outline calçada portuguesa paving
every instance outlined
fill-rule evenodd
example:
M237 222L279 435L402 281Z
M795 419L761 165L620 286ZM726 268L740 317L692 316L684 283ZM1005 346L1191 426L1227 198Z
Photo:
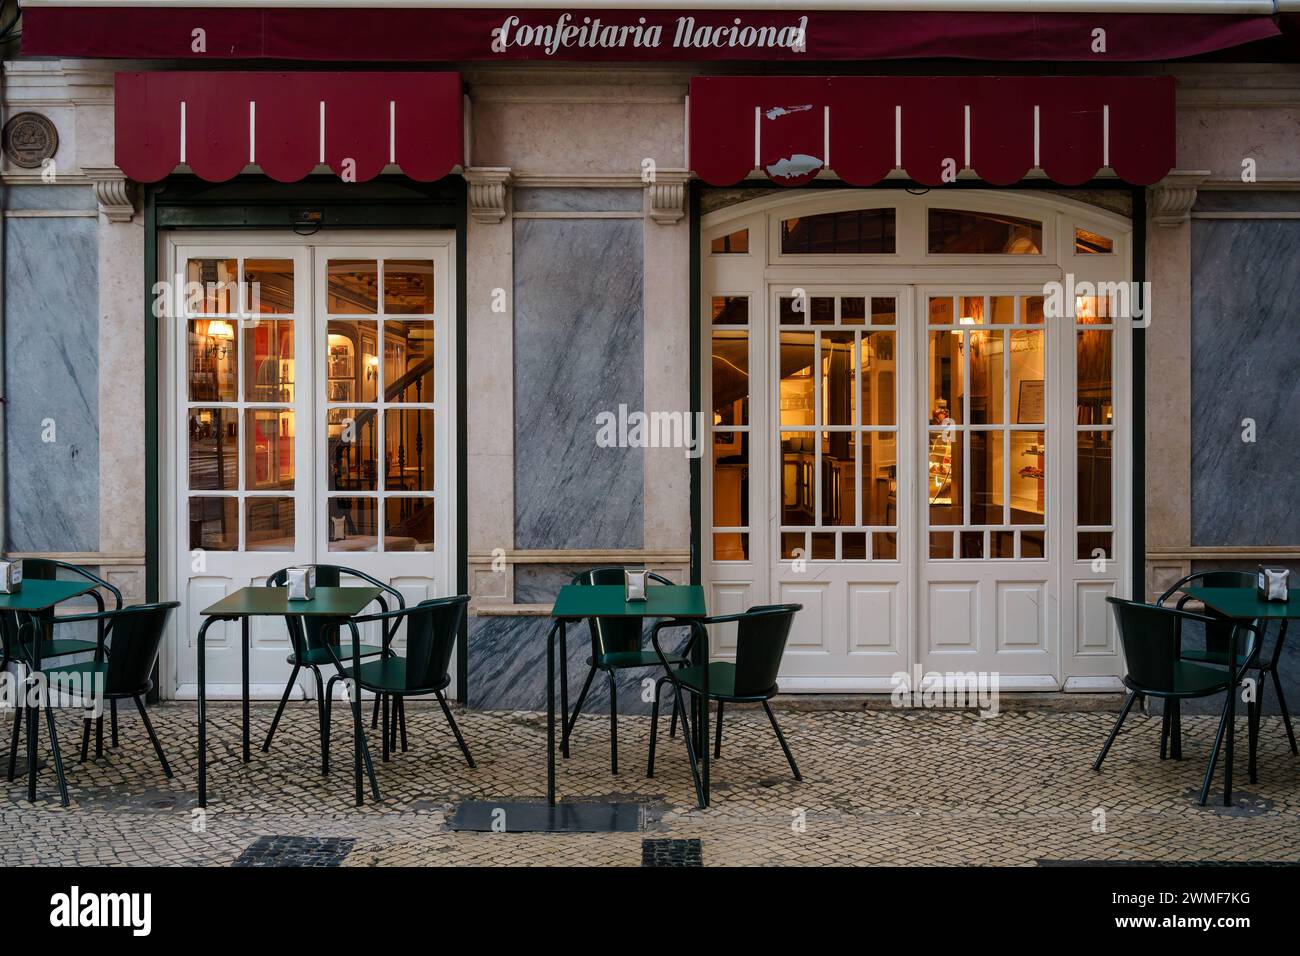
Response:
M79 764L80 712L66 709L58 717L72 805L60 808L52 767L42 768L36 805L27 802L24 779L11 782L1 810L0 865L339 865L641 866L644 858L668 865L1032 865L1058 861L1300 861L1300 760L1291 755L1277 717L1262 719L1258 784L1246 778L1245 719L1240 720L1233 807L1223 808L1220 773L1208 807L1195 803L1218 717L1184 716L1184 761L1158 760L1160 716L1132 714L1100 774L1090 768L1114 720L1113 712L1004 711L992 719L954 710L783 711L779 715L805 779L794 782L761 711L728 711L721 759L713 764L713 804L707 811L696 808L682 738L669 739L663 718L655 779L644 778L649 718L624 716L619 721L620 775L609 773L608 717L583 717L574 733L571 759L557 761L560 799L646 802L646 829L633 833L549 834L453 832L445 826L452 805L464 799L541 799L545 788L545 714L469 711L457 715L478 767L467 769L437 707L408 703L409 750L381 763L379 731L368 731L384 801L354 807L351 723L335 706L329 777L320 774L316 707L311 701L289 707L268 755L259 748L274 709L253 705L253 762L239 761L239 707L222 703L209 706L210 804L206 815L196 815L193 702L159 704L151 711L176 777L164 779L135 710L122 708L120 746L101 757Z

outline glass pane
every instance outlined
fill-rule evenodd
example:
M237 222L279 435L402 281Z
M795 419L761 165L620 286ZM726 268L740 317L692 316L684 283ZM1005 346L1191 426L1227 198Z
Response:
M808 552L806 547L805 534L801 532L782 532L781 537L782 559L792 559L802 557L807 557Z
M712 338L712 420L714 425L727 426L748 424L749 355L747 331L714 331Z
M376 402L378 391L379 362L378 349L378 325L371 321L335 320L329 322L326 346L327 402Z
M930 559L945 559L953 557L953 534L949 532L932 532L929 536Z
M294 499L290 497L254 497L245 500L246 532L246 551L294 551L295 545Z
M896 447L892 433L862 433L862 476L863 512L861 524L871 526L893 526L897 519L897 480Z
M294 358L294 322L290 320L265 319L246 326L243 330L244 356L244 389L246 401L262 403L280 402L289 403L294 400L295 363Z
M431 260L385 260L384 265L384 311L389 314L420 314L431 315L434 311L434 266Z
M1045 523L1045 431L1012 431L1010 435L1011 461L1011 524L1041 525Z
M872 534L873 546L873 558L880 560L896 560L898 556L897 551L897 534L893 532L877 532Z
M979 559L984 557L984 532L980 531L960 532L961 559Z
M867 555L866 546L866 533L846 533L841 534L841 559L846 560L865 560Z
M812 547L811 558L818 560L836 560L836 533L815 533L811 535L812 541Z
M238 347L232 320L217 319L213 320L192 320L188 322L188 385L190 401L209 401L232 402L236 400Z
M781 332L780 337L780 404L782 425L814 425L814 381L813 374L814 352L814 332Z
M1075 232L1075 254L1110 254L1114 251L1113 240L1100 234L1076 227Z
M1111 424L1113 418L1112 395L1112 332L1108 330L1091 330L1077 333L1077 423L1081 425Z
M895 252L895 211L891 208L833 212L783 220L781 227L781 254L889 254Z
M857 525L855 504L856 492L856 434L851 432L822 432L822 513L820 525L853 526Z
M385 380L384 401L397 403L414 402L430 403L434 401L434 322L430 320L406 320L385 322L385 337L384 373Z
M1002 332L972 331L966 336L971 350L971 376L970 421L975 424L1005 424L1004 401L1004 336Z
M895 387L894 332L865 332L861 337L860 363L862 370L861 416L863 425L894 426L896 402Z
M1004 433L1000 431L985 432L973 431L970 435L971 475L971 523L976 525L1003 524L1005 495L1004 488Z
M385 552L415 551L428 551L433 549L435 524L435 500L431 498L403 497L386 497L385 502L385 525L383 547Z
M327 487L329 491L372 491L377 489L378 473L376 452L378 443L378 414L374 409L332 408L327 413L328 472Z
M745 296L713 296L712 301L712 322L716 325L744 325L748 323L749 316L748 311L749 299Z
M1020 318L1021 324L1044 324L1044 296L1026 296L1021 298Z
M953 311L953 301L951 297L931 297L928 304L929 324L934 325L947 325L956 324Z
M1016 330L1011 332L1011 361L1010 398L1012 405L1011 420L1017 424L1045 424L1045 365L1044 332L1040 330Z
M329 522L328 526L329 552L375 552L378 546L377 501L374 497L329 498Z
M295 308L294 261L290 259L246 259L244 263L245 299L247 311L251 314L292 314Z
M962 396L963 390L963 337L966 333L958 331L936 331L929 333L928 365L929 409L931 424L940 425L948 420L961 425L963 419Z
M958 325L986 325L986 301L984 296L959 296L959 310Z
M1112 524L1111 497L1112 452L1111 432L1078 432L1077 473L1077 524L1084 526Z
M1114 558L1112 546L1112 535L1108 532L1079 532L1077 543L1077 559L1090 561L1098 559L1109 560Z
M1111 320L1111 302L1109 296L1077 296L1075 302L1075 319L1077 323L1082 325L1099 324L1108 324Z
M713 474L713 525L720 527L742 527L748 525L748 495L749 461L748 434L733 432L715 432L713 438L714 469Z
M801 325L806 324L807 299L798 301L792 297L779 297L780 325Z
M747 253L749 249L748 236L748 229L742 229L727 235L715 238L711 242L711 254L734 254Z
M229 314L234 312L238 294L237 260L232 258L203 258L187 260L186 277L187 287L184 292L186 314ZM195 282L202 286L201 290L194 287Z
M963 490L962 433L958 431L953 433L950 441L940 430L929 433L928 468L928 494L930 525L958 525L963 523Z
M840 297L840 324L855 325L861 325L866 323L866 297Z
M743 561L749 559L749 534L742 532L724 532L713 534L713 560L718 561Z
M231 409L197 408L190 410L188 427L189 443L189 488L199 490L237 490L238 440L238 411Z
M853 425L854 421L857 390L853 358L855 349L854 332L822 332L821 337L821 354L822 424L833 425Z
M1003 325L1014 324L1016 296L990 296L989 301L989 315L992 324Z
M1010 531L995 531L990 533L990 542L991 552L990 557L994 558L1009 559L1015 557L1014 548L1015 533Z
M781 432L781 448L782 524L796 526L813 525L815 504L814 489L815 451L813 444L815 432Z
M891 297L872 297L872 325L896 325L896 300Z
M813 324L824 325L831 325L835 323L835 300L831 297L816 296L809 299L810 320Z
M191 551L199 549L214 551L235 551L239 549L238 500L233 497L191 497L189 501L189 547Z
M245 490L292 489L295 484L294 451L294 434L295 412L290 409L250 409L245 412Z
M375 314L377 310L378 282L378 269L376 260L344 259L330 259L327 268L327 311L334 314Z
M385 456L385 470L384 489L391 491L434 491L434 431L435 413L432 409L386 409L385 414L384 436Z
M931 254L1006 254L1039 255L1042 247L1042 222L998 214L947 209L931 208L928 213L928 249Z
M1041 530L1020 532L1020 558L1043 558L1045 554L1045 532Z

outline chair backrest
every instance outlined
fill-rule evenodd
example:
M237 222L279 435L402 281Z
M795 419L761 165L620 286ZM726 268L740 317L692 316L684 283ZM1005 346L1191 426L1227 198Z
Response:
M1107 596L1106 601L1111 604L1125 657L1128 681L1132 687L1150 692L1170 692L1175 690L1175 671L1180 659L1179 648L1181 627L1184 621L1203 619L1201 615L1153 604L1147 604ZM1256 645L1253 632L1242 630L1237 654L1252 655ZM1225 685L1230 676L1225 670Z
M141 694L150 687L152 671L156 662L170 612L179 605L179 601L131 606L114 612L111 644L107 651L107 668L104 691L109 694Z
M427 600L406 610L401 616L392 620L407 622L405 683L408 689L414 690L444 687L449 679L449 665L470 598L467 594L450 597Z
M795 613L803 608L798 604L752 606L737 620L735 690L736 696L755 696L768 695L775 688L778 673Z
M339 645L341 632L336 622L329 622L321 618L287 615L285 619L294 646L312 650L322 649L327 643ZM324 564L302 565L315 568L317 587L339 587L344 576L359 579L382 589L395 600L397 608L405 608L405 600L400 591L364 572L343 566ZM288 567L275 572L266 579L269 587L281 587L286 585ZM385 629L386 636L395 633L399 622L395 620Z
M593 656L639 650L642 644L643 624L641 620L633 618L589 618L588 622L593 648ZM625 581L625 569L621 567L600 567L581 572L573 578L572 584L585 586L596 585L623 585ZM653 572L649 572L649 580L665 585L674 584L671 580Z
M1156 604L1165 605L1172 596L1180 592L1187 586L1196 586L1214 588L1255 588L1257 575L1249 571L1220 569L1199 571L1188 574L1165 591L1157 600ZM1215 623L1203 623L1206 651L1225 655L1235 625L1229 619L1224 618L1208 606L1201 613L1216 619ZM1180 608L1188 598L1184 597L1177 604Z

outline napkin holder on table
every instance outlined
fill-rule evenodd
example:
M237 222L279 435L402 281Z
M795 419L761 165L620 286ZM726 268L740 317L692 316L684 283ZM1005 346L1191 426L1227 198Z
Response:
M292 601L309 601L313 599L316 586L316 579L315 568L310 567L304 568L295 567L287 569L286 574L287 600Z
M645 570L625 570L625 602L643 602L647 600L647 590L649 572Z
M1289 569L1283 568L1270 568L1259 566L1257 574L1257 593L1260 600L1271 602L1287 602L1289 598Z
M11 594L20 591L22 586L22 559L17 559L10 561L0 561L0 593Z

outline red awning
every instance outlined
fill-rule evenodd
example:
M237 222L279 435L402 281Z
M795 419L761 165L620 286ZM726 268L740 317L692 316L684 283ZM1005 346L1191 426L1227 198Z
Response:
M159 181L183 163L204 180L225 181L255 164L270 178L284 182L301 180L322 163L347 180L360 182L374 178L389 164L396 164L410 179L433 182L447 175L463 158L462 92L459 74L435 72L192 72L117 73L115 80L115 162L129 178L142 182Z
M801 185L827 169L853 185L872 185L897 169L924 185L937 186L949 181L953 170L971 169L989 184L1010 185L1038 167L1053 181L1071 186L1085 182L1107 167L1126 182L1149 186L1175 166L1175 106L1173 77L764 77L695 77L690 82L689 165L705 183L730 186L758 169L781 185Z

